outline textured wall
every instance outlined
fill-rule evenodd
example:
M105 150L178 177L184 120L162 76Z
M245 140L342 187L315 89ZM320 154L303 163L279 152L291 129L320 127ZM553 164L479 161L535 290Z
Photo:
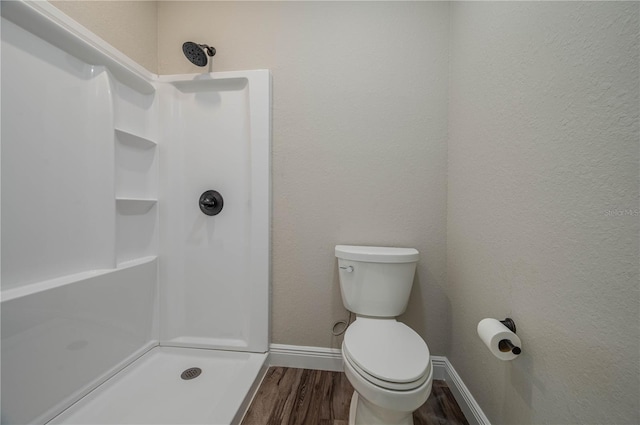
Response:
M125 1L121 0L101 1L50 1L50 3L127 55L153 73L157 73L157 2L149 0L143 1Z
M269 68L273 76L273 117L272 342L316 346L338 346L339 341L329 333L333 322L346 316L340 296L333 248L335 244L397 245L417 248L422 255L412 302L404 319L424 336L435 353L443 355L448 336L448 304L444 294L446 259L446 161L448 42L448 5L444 3L314 2L159 2L159 69L161 74L199 72L182 56L181 45L186 40L210 43L217 48L214 71Z
M639 341L638 250L639 76L639 2L453 3L452 8L452 47L450 85L450 124L448 186L448 278L453 320L450 360L493 423L639 424ZM514 317L524 346L524 354L514 362L504 364L493 357L477 338L475 327L481 317Z

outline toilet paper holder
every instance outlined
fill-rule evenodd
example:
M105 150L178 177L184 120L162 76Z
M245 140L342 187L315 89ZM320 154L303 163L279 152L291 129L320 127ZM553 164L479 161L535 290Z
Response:
M498 342L498 347L501 352L511 352L517 355L521 354L521 348L514 345L511 340L507 339L503 339ZM516 332L516 324L512 319L507 317L499 322L502 324L515 334Z

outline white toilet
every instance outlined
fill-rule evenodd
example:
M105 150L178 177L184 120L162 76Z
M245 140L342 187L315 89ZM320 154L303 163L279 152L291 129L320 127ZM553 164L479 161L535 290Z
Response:
M356 314L356 319L346 330L342 347L342 352L345 374L355 390L351 401L349 425L413 425L412 413L426 401L431 391L433 374L429 350L423 339L413 330L394 318L405 311L410 294L419 254L416 249L337 245L334 252L338 260L340 284L343 302L346 308Z

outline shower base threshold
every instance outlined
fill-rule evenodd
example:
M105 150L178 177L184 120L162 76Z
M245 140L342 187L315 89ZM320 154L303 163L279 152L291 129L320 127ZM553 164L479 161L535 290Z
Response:
M169 347L156 347L144 355L52 420L47 424L197 424L234 425L239 423L266 369L267 354ZM186 380L180 377L185 370L195 367L203 370L199 376Z

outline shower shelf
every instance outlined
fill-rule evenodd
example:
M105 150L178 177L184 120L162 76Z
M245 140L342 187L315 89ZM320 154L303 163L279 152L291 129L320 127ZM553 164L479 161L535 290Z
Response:
M124 130L116 128L114 129L117 140L118 140L124 144L141 149L150 149L156 147L157 143L149 139L145 138Z
M247 77L229 77L222 73L216 73L215 77L211 74L199 74L194 77L192 75L184 76L178 76L172 75L159 77L159 82L167 82L175 87L183 93L197 93L205 91L235 91L242 90L249 85Z
M119 212L125 215L140 214L144 214L150 210L158 201L155 199L129 198L117 197L116 202L117 208Z

